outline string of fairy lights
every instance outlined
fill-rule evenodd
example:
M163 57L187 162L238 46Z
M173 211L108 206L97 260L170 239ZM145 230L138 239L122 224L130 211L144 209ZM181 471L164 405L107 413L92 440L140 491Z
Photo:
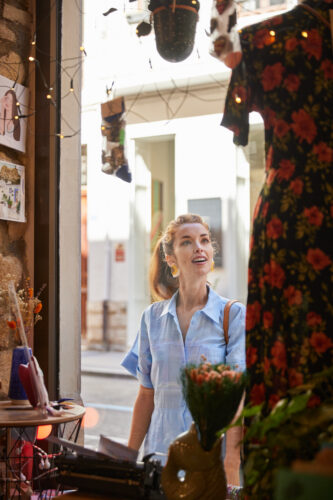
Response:
M71 95L80 109L80 99L75 90L75 83L78 76L87 56L87 53L83 45L79 48L80 52L78 56L67 58L54 58L42 51L38 44L36 32L34 32L30 42L31 50L28 59L29 64L34 65L29 71L29 78L35 70L39 76L45 89L45 99L56 108L58 105L55 96L55 84L47 81L38 59L38 54L49 58L49 64L55 63L60 69L61 74L66 76L69 81L68 91L64 94L60 96L60 102ZM184 86L177 85L174 79L170 77L171 88L168 95L166 91L161 91L155 82L155 87L156 93L166 106L166 111L168 122L176 117L188 97L208 102L219 102L220 99L213 98L209 99L197 94L191 87L189 83ZM3 118L6 120L19 120L26 119L36 114L38 108L33 109L26 105L24 105L28 112L23 113L19 95L18 94L16 104L16 114L10 118ZM22 62L5 62L0 59L0 67L5 66L10 69L13 76L13 84L10 90L15 91L18 83ZM71 138L79 134L80 129L74 129L60 110L61 122L69 129L66 133L61 130L57 130L54 135L60 139L66 139ZM132 113L144 121L149 122L149 119L143 116L135 109L135 105L143 94L145 85L143 84L131 101L130 107L126 111L126 116L130 113ZM172 110L170 102L176 93L181 96L180 101L175 110ZM227 82L218 79L212 74L207 75L218 85L222 88L227 88ZM115 78L111 85L106 87L106 92L107 98L111 98L114 93L115 83ZM51 14L57 3L55 0L51 5L48 15L40 21L40 24L46 20ZM236 2L240 8L248 12L257 13L255 10L251 11L241 1ZM269 34L273 44L276 37L276 30L270 30ZM78 10L80 15L85 15L77 1L75 1L75 5ZM242 102L241 96L236 95L234 100L238 103ZM303 38L308 38L308 33L304 29L301 34ZM148 58L149 68L153 70L151 58ZM44 102L38 102L39 107L44 107ZM197 49L197 55L200 59L200 55ZM29 128L27 124L27 132L29 132Z

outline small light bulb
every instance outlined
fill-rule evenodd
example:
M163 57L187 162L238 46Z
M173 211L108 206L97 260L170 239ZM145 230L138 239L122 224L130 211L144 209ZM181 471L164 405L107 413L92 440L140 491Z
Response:
M19 107L20 105L20 103L18 102L16 102L16 106Z
M59 133L55 135L61 139L64 139L64 135L60 133Z
M85 50L83 46L80 46L80 51L83 52Z
M19 118L18 114L17 116L16 114L14 117L15 120L18 120Z
M275 37L275 32L276 31L272 30L269 32L270 36Z
M28 60L31 62L35 61L35 58L33 56L29 56Z
M48 93L46 96L46 98L50 100L51 98L52 100L52 95Z
M302 31L301 35L305 38L308 38L308 32L306 31Z
M105 126L101 126L101 130L105 130L107 128Z
M237 96L235 98L235 102L237 103L241 103L242 101L241 97Z
M36 41L34 39L31 43L31 45L34 45L32 46L36 45Z

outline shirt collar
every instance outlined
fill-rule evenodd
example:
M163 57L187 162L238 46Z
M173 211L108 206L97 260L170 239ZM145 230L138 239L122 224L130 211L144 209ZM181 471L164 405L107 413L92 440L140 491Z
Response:
M221 306L221 299L219 295L209 286L208 287L209 293L207 303L201 311L203 313L219 325L220 320ZM173 317L177 317L176 308L178 293L178 289L171 298L167 301L166 301L162 311L161 316L166 315L164 314L170 313Z

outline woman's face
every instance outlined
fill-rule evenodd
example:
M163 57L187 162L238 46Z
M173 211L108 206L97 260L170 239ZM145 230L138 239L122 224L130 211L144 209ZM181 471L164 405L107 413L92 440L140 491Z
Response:
M183 276L197 276L199 277L205 275L210 271L213 258L213 249L208 230L201 223L187 223L180 226L175 233L173 248L173 255L167 257L167 262L169 265L176 264L180 273L180 278Z

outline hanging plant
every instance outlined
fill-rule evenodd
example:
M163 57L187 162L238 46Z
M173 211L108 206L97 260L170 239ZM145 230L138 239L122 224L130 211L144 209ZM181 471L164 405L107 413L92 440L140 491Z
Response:
M196 26L198 19L199 2L196 0L151 0L148 8L152 13L156 42L157 50L161 57L170 62L179 62L187 58L191 53L193 49L195 36Z

